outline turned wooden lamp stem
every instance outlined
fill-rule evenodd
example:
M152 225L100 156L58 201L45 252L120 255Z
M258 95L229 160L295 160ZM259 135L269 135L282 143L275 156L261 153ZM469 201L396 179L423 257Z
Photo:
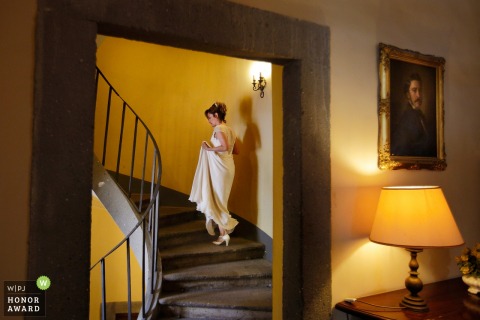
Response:
M420 278L418 277L419 273L417 272L419 265L416 259L418 253L422 252L424 249L405 248L409 253L410 251L411 259L409 263L410 270L409 275L405 280L405 285L409 292L409 294L405 295L400 305L408 308L418 312L424 312L428 311L428 307L425 301L418 294L423 288L423 284Z

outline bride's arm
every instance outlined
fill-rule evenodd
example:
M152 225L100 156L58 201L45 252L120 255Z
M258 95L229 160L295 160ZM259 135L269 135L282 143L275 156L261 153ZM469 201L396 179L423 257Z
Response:
M220 131L219 131L215 133L215 137L217 138L220 143L220 145L216 147L207 147L206 144L202 144L202 148L203 148L208 151L212 151L221 152L227 151L229 146L228 147L228 142L226 138L224 133Z

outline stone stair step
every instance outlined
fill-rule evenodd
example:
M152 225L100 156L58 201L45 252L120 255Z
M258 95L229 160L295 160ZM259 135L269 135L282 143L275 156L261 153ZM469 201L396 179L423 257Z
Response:
M165 272L163 276L162 290L165 292L182 292L204 290L246 287L271 287L272 283L272 266L270 262L264 259L254 259L250 260L246 260L229 262L212 265L206 265L191 267Z
M200 214L202 213L197 212L194 206L161 206L159 210L159 225L160 227L173 225L201 218L204 216Z
M263 244L242 238L232 237L228 248L224 244L219 246L215 245L210 242L206 242L196 243L160 250L161 259L164 272L175 269L216 263L220 263L238 260L244 260L262 258L264 255L265 246Z
M207 233L205 226L205 220L192 220L185 223L178 224L160 227L158 232L159 234L159 248L161 249L174 247L191 243L211 242L213 238Z
M159 229L159 247L163 272L162 295L159 300L159 315L156 319L176 319L193 320L208 319L213 320L244 319L272 319L272 263L264 259L265 247L262 243L245 239L233 233L229 246L222 245L216 246L210 242L216 240L216 236L210 236L205 228L205 220L204 215L196 211L196 207L172 202L172 205L160 207ZM164 197L164 201L169 202L169 199Z
M214 319L271 319L272 315L272 293L271 288L242 288L233 290L220 290L183 293L160 298L160 314L163 316Z

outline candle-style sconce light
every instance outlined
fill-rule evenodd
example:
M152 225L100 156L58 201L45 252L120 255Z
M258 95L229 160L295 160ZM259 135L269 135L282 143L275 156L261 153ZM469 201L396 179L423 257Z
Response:
M252 84L253 86L253 91L257 91L260 90L260 97L263 98L264 96L264 90L267 84L266 80L265 80L260 71L260 74L258 82L256 80L254 75Z

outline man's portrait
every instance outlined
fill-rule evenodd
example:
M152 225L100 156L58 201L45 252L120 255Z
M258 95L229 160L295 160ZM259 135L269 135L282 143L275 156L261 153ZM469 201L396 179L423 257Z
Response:
M396 156L403 156L436 157L437 153L436 130L436 115L435 78L436 72L435 68L420 66L397 60L391 60L390 64L391 72L391 108L390 129L391 155Z
M400 169L415 169L446 170L444 138L443 78L445 63L443 58L398 48L384 44L379 44L379 97L378 114L379 118L378 163L379 168L391 170Z

